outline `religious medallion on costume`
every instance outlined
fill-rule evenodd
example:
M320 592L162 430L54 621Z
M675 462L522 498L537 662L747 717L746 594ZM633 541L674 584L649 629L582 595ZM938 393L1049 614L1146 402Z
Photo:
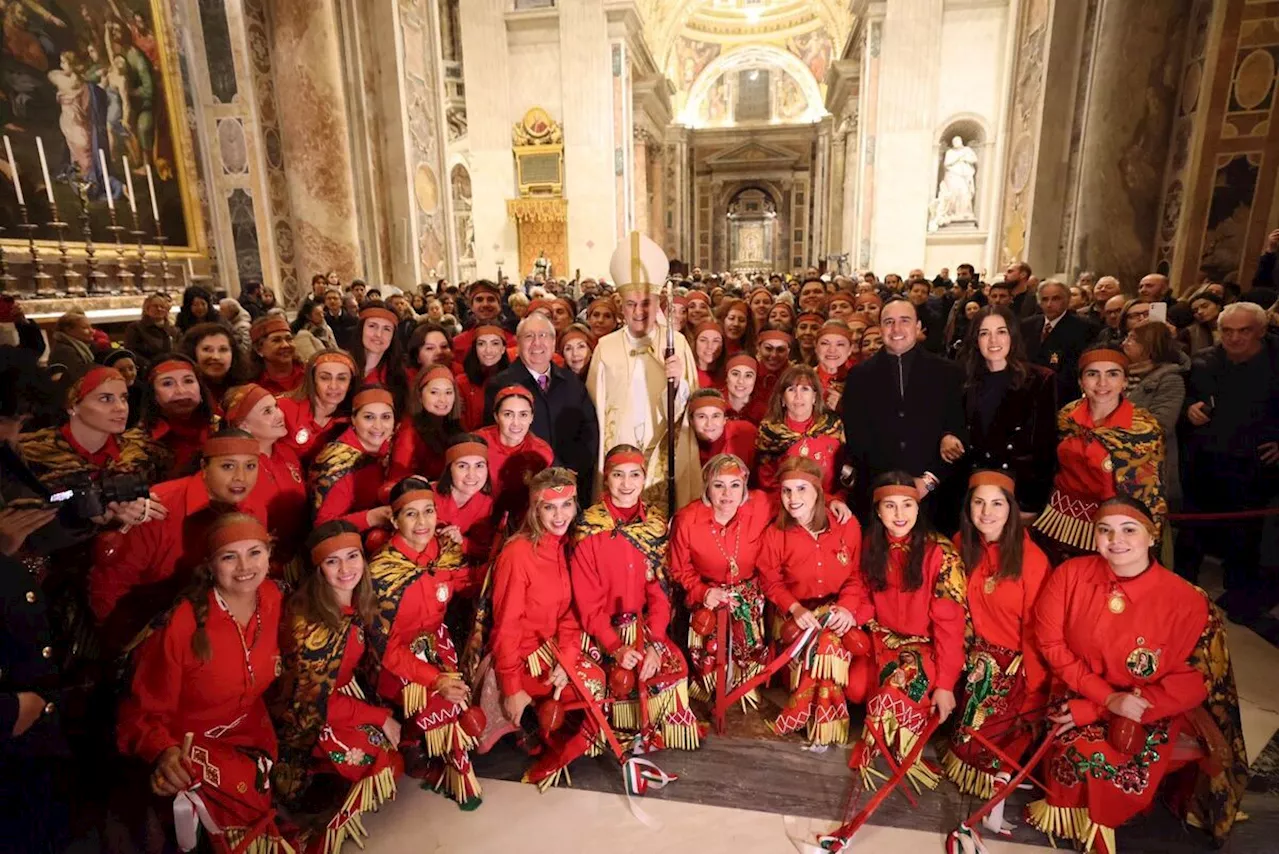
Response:
M298 430L295 434L295 443L301 446L306 444L310 437L309 431L304 427Z
M1138 641L1140 645L1129 654L1126 660L1126 667L1132 676L1139 679L1151 679L1159 669L1160 651L1142 645L1143 639L1139 637Z
M997 586L997 581L994 576L990 576L985 581L983 587L983 592L987 595L993 594Z

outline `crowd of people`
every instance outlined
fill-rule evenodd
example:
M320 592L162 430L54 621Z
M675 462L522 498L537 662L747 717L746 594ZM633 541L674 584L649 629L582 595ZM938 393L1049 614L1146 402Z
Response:
M1275 289L1204 283L1176 299L1164 275L1144 276L1131 297L1114 277L1037 281L1025 263L984 284L969 264L937 276L705 275L670 276L662 251L638 235L617 250L610 280L437 283L412 293L319 274L292 319L260 285L233 299L188 287L174 324L169 295L151 294L119 343L107 340L81 312L59 318L48 345L12 299L2 307L16 334L0 351L0 780L0 820L23 851L57 851L94 821L109 850L333 851L366 835L361 815L393 797L405 774L473 811L483 799L472 758L510 736L530 757L524 780L543 788L564 782L579 756L699 749L727 695L815 753L848 743L854 785L881 785L880 757L917 785L994 798L1035 745L1051 738L1025 820L1048 835L1114 854L1115 829L1165 796L1178 816L1222 841L1234 822L1248 773L1222 616L1256 626L1275 604L1276 586L1260 559L1278 481ZM1194 584L1206 553L1222 558L1225 591L1216 603ZM773 708L763 693L785 660L785 703ZM985 827L1001 835L1016 821L999 803ZM92 791L102 811L69 811ZM115 780L107 795L87 771ZM916 748L935 738L937 762Z

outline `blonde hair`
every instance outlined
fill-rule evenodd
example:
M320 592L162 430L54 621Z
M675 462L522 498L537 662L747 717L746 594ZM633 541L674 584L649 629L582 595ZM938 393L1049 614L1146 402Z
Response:
M535 474L528 480L529 496L529 504L523 524L516 535L525 534L535 545L546 531L539 514L540 506L537 496L544 489L578 485L576 475L571 470L561 467L550 467ZM575 496L575 513L579 506Z

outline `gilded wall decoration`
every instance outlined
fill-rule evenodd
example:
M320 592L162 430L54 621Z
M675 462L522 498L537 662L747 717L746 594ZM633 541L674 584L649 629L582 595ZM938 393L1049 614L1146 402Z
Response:
M11 141L21 184L38 239L55 239L56 231L44 225L53 219L38 154L37 138L44 144L52 193L64 220L77 210L74 180L87 182L91 228L96 241L110 241L107 194L123 208L122 224L129 226L125 161L131 174L140 227L152 236L152 198L145 170L151 170L160 225L171 247L194 246L202 235L189 136L183 118L182 80L161 0L88 0L75 4L4 3L4 37L0 44L0 124ZM0 168L0 218L12 223L20 220L13 177L6 158Z

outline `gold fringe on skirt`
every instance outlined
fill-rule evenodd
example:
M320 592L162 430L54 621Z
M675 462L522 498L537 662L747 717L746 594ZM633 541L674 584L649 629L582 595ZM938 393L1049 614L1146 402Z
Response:
M1073 840L1082 843L1086 852L1096 850L1095 843L1099 836L1106 847L1108 854L1116 854L1114 829L1093 822L1087 808L1057 807L1049 805L1046 800L1040 799L1029 804L1026 809L1026 818L1028 823L1048 835L1052 844L1055 837Z

